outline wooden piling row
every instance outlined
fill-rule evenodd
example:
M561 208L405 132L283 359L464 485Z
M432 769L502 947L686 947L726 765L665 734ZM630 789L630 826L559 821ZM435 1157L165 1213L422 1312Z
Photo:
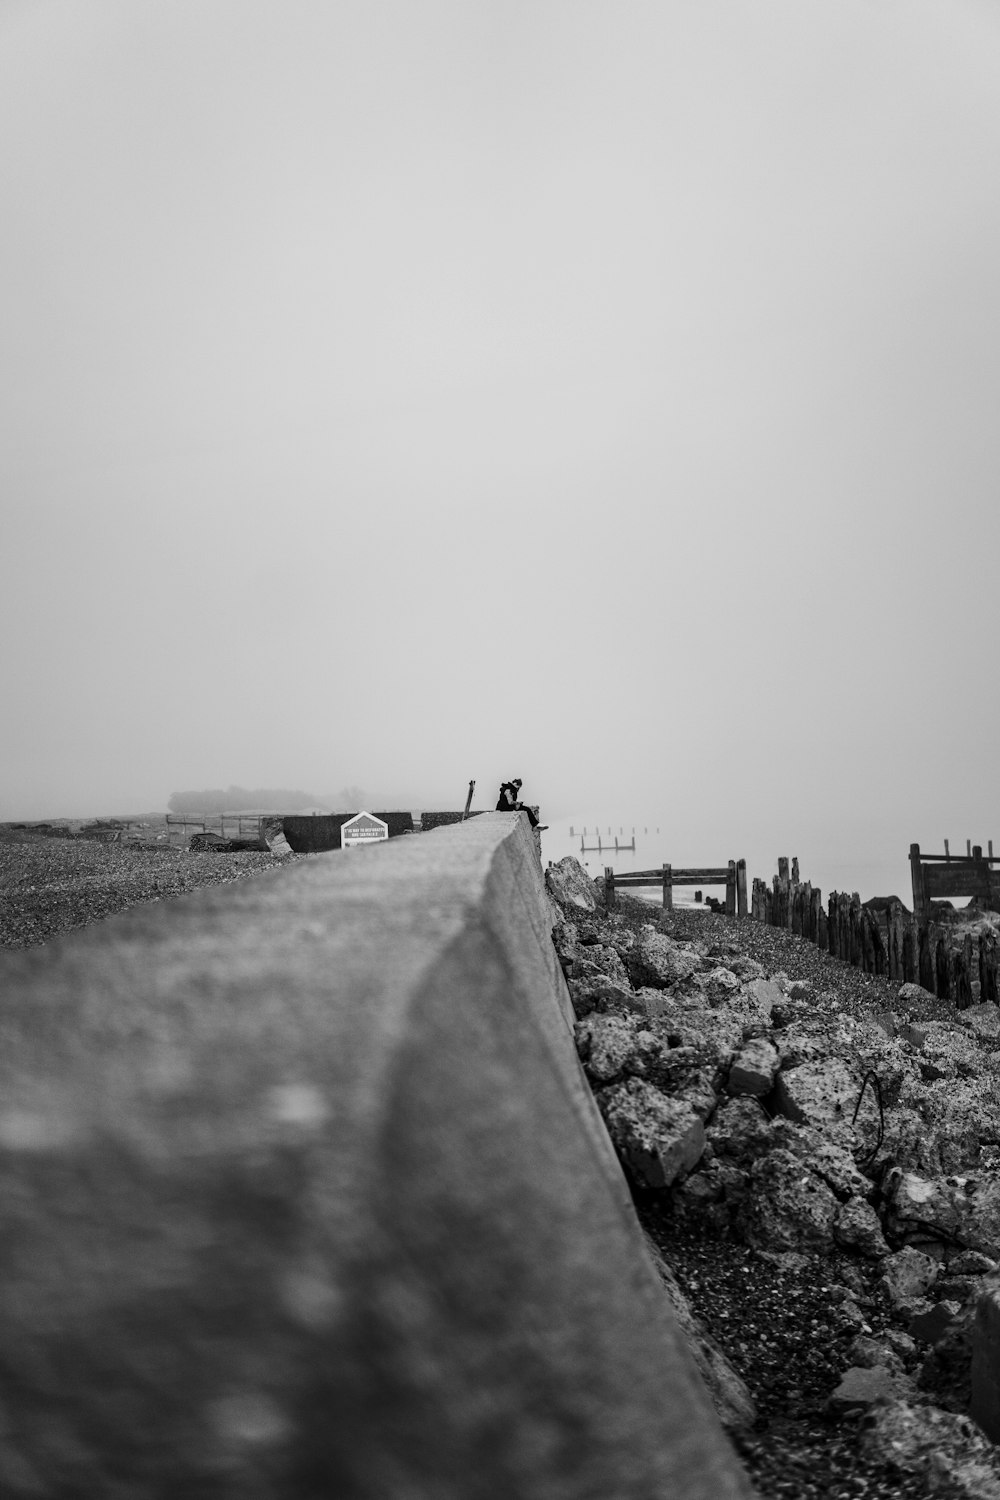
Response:
M986 930L975 943L967 933L960 948L949 942L947 927L909 913L898 899L891 900L883 911L862 904L858 893L831 892L824 910L821 890L799 879L798 861L781 857L770 888L764 880L754 877L749 905L750 918L764 925L784 928L866 973L886 977L896 983L916 983L939 997L953 1000L957 1008L968 1008L976 999L976 983L980 1002L1000 1003L1000 952L995 934Z

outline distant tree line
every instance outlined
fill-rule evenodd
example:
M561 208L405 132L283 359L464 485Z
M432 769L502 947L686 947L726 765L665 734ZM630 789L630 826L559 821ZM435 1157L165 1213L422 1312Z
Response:
M323 800L311 793L299 790L231 786L226 789L187 790L172 793L168 802L168 811L178 815L216 814L252 810L292 811L325 805Z

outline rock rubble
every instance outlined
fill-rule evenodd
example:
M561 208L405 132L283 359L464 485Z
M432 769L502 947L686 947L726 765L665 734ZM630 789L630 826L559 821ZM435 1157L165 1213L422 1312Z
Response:
M672 1300L686 1299L702 1369L761 1494L1000 1497L1000 1458L968 1412L990 1427L972 1388L977 1308L1000 1297L1000 1013L989 1003L960 1011L926 991L862 974L786 932L712 915L667 911L623 897L616 911L603 912L600 887L571 859L546 874L560 918L552 935L574 1004L578 1053L643 1218L673 1276ZM745 1385L750 1401L728 1399L730 1372ZM713 1340L724 1365L705 1354Z

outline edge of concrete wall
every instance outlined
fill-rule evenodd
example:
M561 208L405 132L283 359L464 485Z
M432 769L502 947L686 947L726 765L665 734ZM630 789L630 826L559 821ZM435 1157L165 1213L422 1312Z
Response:
M0 1490L13 1496L59 1493L281 1497L539 1497L726 1497L752 1494L681 1339L640 1237L623 1178L576 1058L566 989L550 940L550 908L525 818L489 813L460 825L366 851L327 854L239 884L145 907L0 961L0 1391L8 1437L0 1452Z

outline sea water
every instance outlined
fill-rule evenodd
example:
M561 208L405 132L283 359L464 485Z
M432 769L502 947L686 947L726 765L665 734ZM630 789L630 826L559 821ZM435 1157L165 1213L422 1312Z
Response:
M664 825L623 823L607 819L599 824L589 821L559 821L549 826L541 835L543 865L571 854L593 877L601 876L608 865L618 874L659 868L666 861L678 867L726 867L730 859L746 858L748 901L755 876L771 887L779 855L799 858L800 878L821 889L825 903L831 890L859 893L862 901L878 896L897 895L908 907L913 904L907 845L902 846L898 858L883 850L867 858L846 857L828 849L793 848L774 850L716 847L711 840L708 847L688 848L673 837ZM630 887L629 894L657 902L663 898L660 886L651 886L648 890ZM693 889L675 888L675 902L680 905L693 904ZM725 887L702 886L703 897L724 898ZM634 840L635 848L621 848ZM598 835L603 848L597 851Z

